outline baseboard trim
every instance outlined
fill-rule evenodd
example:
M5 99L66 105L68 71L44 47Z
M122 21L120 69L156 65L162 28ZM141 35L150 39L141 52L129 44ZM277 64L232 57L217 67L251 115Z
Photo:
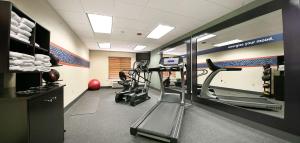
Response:
M106 88L104 89L108 88L112 88L112 86L101 86L101 88Z
M71 107L85 94L88 90L87 88L85 91L84 91L75 99L64 108L64 113L68 111L70 108Z

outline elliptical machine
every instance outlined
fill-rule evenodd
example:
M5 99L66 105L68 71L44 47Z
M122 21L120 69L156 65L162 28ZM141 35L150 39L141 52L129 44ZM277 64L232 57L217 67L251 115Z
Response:
M119 76L121 80L121 81L117 82L120 84L124 87L122 91L116 93L115 100L116 103L123 102L128 103L132 106L134 106L147 100L151 98L148 96L148 92L149 88L151 74L148 70L149 61L145 60L142 60L142 61L134 63L133 68L132 70L128 70L128 74L129 76L127 76L126 75L124 71L119 72ZM141 83L144 83L143 87L141 87ZM131 80L127 80L127 77L129 77L130 79ZM145 80L142 82L141 79Z

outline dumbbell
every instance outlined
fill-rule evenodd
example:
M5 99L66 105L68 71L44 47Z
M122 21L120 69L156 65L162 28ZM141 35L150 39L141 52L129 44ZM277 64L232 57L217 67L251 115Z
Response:
M269 67L267 70L266 68L263 72L264 76L265 75L271 74L271 69Z
M270 84L266 83L264 84L263 85L264 88L269 88L270 86Z
M263 94L265 96L270 96L270 92L266 91L264 91Z
M263 77L262 75L262 80L265 81L270 81L271 79L271 75L264 75Z

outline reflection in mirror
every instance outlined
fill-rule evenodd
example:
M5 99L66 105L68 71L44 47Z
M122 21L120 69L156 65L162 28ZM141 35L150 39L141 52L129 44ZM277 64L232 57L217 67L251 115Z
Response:
M207 98L214 101L235 106L241 108L281 118L284 118L284 54L282 20L282 14L281 10L273 12L242 23L213 33L205 33L197 36L197 60L198 76L197 80L198 86L198 97L203 98Z
M164 86L168 91L169 92L173 92L180 93L181 87L181 77L180 72L163 72L163 82ZM167 48L162 51L162 56L165 57L176 57L181 56L183 57L183 61L186 65L186 55L187 49L186 44L182 44L175 47ZM186 79L186 76L183 77ZM184 84L187 85L187 83ZM184 73L186 73L185 71Z

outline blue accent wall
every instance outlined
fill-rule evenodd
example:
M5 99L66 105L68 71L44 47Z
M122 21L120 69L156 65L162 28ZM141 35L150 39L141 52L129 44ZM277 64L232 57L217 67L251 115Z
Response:
M54 55L61 60L59 61L65 63L76 66L89 68L90 66L90 62L80 57L73 54L66 50L64 50L61 48L54 46L56 45L51 44L50 47L50 53L54 54Z
M224 51L237 49L244 48L251 48L253 46L262 44L275 42L284 40L283 39L283 34L282 33L278 34L262 37L238 43L215 48L199 51L198 50L197 55L202 55L212 53Z
M264 57L249 59L243 59L227 61L215 62L213 63L216 64L217 66L224 67L259 67L265 64L276 65L277 65L277 56L272 56L274 57ZM197 66L197 68L207 68L207 64L205 63L198 63Z

